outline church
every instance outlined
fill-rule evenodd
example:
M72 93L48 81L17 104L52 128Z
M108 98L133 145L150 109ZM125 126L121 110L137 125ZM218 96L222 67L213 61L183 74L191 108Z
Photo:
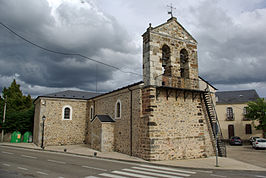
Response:
M99 151L108 152L114 151L152 161L159 160L170 160L199 158L211 156L217 151L220 156L225 156L225 148L222 144L220 130L213 103L214 94L216 89L198 75L197 42L173 16L164 23L155 27L149 26L143 36L143 81L120 88L111 92L102 94L89 92L73 91L66 91L39 96L34 100L35 108L33 141L37 145L61 145L86 143L88 147Z

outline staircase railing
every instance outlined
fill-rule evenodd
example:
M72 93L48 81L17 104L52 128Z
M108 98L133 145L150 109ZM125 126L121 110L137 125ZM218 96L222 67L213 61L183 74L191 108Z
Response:
M223 141L223 137L220 126L217 114L216 112L214 103L212 98L211 93L209 89L209 86L207 86L206 91L204 94L204 100L207 110L207 111L211 125L212 129L216 144L218 151L218 155L222 157L226 157L226 147L224 142Z

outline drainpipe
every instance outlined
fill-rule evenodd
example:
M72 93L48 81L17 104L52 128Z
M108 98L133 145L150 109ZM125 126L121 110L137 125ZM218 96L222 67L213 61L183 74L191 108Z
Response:
M128 89L130 92L130 156L132 156L132 151L133 143L132 145L133 141L133 136L132 135L133 131L132 126L133 128L132 124L133 118L132 119L133 110L132 97L133 99L132 92L132 91L129 87Z
M93 101L93 119L95 115L95 109L96 111L95 106L95 100L91 100Z

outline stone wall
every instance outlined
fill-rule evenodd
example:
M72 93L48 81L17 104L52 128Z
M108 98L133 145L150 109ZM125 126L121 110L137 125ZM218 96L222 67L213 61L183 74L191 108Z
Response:
M114 124L112 123L103 122L102 125L102 134L101 151L106 152L110 152L114 150Z
M211 131L208 126L208 119L205 115L203 108L203 102L201 101L200 94L194 95L194 100L192 97L192 93L187 91L186 95L181 89L176 100L176 95L175 90L168 90L168 98L166 93L167 89L157 88L159 94L157 98L150 100L149 106L145 108L147 113L148 111L149 122L147 123L149 132L150 144L150 154L148 160L165 160L186 159L206 157L212 155L214 153L211 135ZM150 98L156 97L156 89L150 90Z
M84 143L85 139L86 121L87 109L86 111L87 100L68 99L50 98L41 97L36 102L35 119L34 139L36 144L40 146L41 135L42 129L42 116L44 115L46 118L45 122L44 137L44 142L45 146L52 145L78 144ZM62 114L63 114L63 106L70 106L72 109L72 120L63 120Z
M168 22L164 24L154 28L150 27L147 31L143 36L143 66L144 82L146 86L153 85L158 85L156 86L165 85L175 87L183 88L198 89L198 71L197 48L197 43L188 33L176 20L175 18L171 18ZM169 72L170 76L163 76L162 63L162 46L167 45L170 49L171 53L170 57ZM189 73L188 75L188 79L181 78L180 69L181 62L180 61L180 51L185 48L188 53L188 68Z
M102 122L97 118L95 118L91 123L91 131L90 135L91 139L91 148L100 151L105 152L109 152L114 151L114 127L113 123L107 122Z
M33 143L37 144L35 145L40 145L41 143L41 134L42 128L40 124L41 120L40 111L41 113L41 99L37 99L39 100L35 101L35 105L34 120L33 138Z
M91 148L96 150L101 151L101 146L102 146L101 142L102 136L102 126L101 122L97 119L94 119L91 124L92 128L91 126L91 136L90 134L91 140Z
M101 96L95 98L88 101L88 108L93 106L94 110L94 115L108 115L116 121L113 123L114 131L114 151L124 153L130 155L133 150L138 153L138 143L140 142L138 136L135 136L135 134L138 135L140 131L138 127L138 122L140 115L140 94L141 90L140 89L140 84L132 87L123 89ZM121 117L116 119L115 115L115 106L118 99L121 103ZM88 134L86 140L88 144L91 144L92 142L90 134L93 126L90 121L88 124ZM131 91L132 89L132 114L131 112ZM130 122L132 116L132 129ZM131 130L132 132L132 143L131 140ZM91 115L89 111L88 116Z

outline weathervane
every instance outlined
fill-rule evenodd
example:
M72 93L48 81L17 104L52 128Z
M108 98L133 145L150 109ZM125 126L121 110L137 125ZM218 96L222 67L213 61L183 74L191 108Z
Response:
M170 8L170 11L168 11L168 14L171 14L171 19L173 16L173 9L177 9L173 7L172 4L172 2L170 6L168 5L166 6Z

